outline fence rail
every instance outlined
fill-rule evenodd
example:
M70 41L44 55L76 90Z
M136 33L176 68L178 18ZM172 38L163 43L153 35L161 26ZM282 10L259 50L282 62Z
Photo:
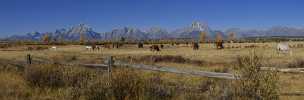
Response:
M154 71L165 72L180 74L189 75L199 76L206 77L214 78L229 79L236 79L233 74L227 73L223 73L211 72L205 71L189 70L179 70L172 67L168 67L156 66L140 64L130 64L122 62L117 61L113 64L116 66L125 66L138 69Z
M228 73L209 72L207 71L189 70L179 70L173 67L167 67L150 65L138 64L132 64L119 61L114 61L113 57L111 55L110 58L109 56L105 62L104 61L105 64L63 64L62 63L59 65L76 66L82 66L90 68L96 68L106 70L108 70L108 72L111 72L112 66L123 66L137 69L155 71L162 72L166 72L180 74L198 76L214 78L229 79L238 79L235 75ZM283 68L265 67L261 67L261 70L270 70L287 73L304 73L304 68ZM51 62L51 61L41 57L32 57L31 55L27 55L26 58L27 58L27 62L28 64L32 64L33 61L41 63L47 63L52 64L55 62ZM37 59L32 59L35 58ZM60 63L55 63L58 64Z
M109 74L111 72L112 66L123 67L128 67L143 70L155 71L162 72L176 73L177 74L190 75L197 76L214 78L227 79L237 79L233 74L227 73L210 72L206 71L190 70L179 70L175 68L171 67L156 66L140 64L131 64L119 61L115 61L114 62L113 57L110 56L105 62L105 64L61 64L59 65L78 66L82 66L90 68L97 68L101 69L108 70ZM39 57L32 57L31 55L27 55L27 63L32 65L33 61L41 63L47 63L51 64L54 63L49 60ZM60 64L58 63L56 63L56 64ZM32 59L35 58L37 59Z
M267 67L261 67L262 70L271 70L280 72L289 73L304 73L304 68L281 68Z

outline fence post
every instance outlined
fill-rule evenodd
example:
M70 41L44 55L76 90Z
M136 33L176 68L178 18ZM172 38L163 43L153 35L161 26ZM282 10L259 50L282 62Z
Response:
M108 78L109 84L107 85L110 85L111 77L111 75L112 67L114 63L113 56L109 56L108 60L107 58L108 70Z
M27 54L27 64L30 64L28 65L32 64L32 58L30 54Z
M110 73L112 69L113 63L114 63L113 58L111 55L108 59L108 72Z

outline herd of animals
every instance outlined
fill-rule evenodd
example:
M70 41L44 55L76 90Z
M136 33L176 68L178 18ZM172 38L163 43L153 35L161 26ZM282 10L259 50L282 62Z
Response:
M215 42L214 44L216 49L223 49L242 48L269 48L273 47L269 44L263 44L259 45L252 43L251 45L250 43L246 44L235 44L227 43L224 47L224 43L221 41L219 42ZM200 46L198 42L193 42L191 43L187 43L181 44L181 43L163 44L155 44L149 45L149 50L155 52L159 52L166 47L170 46L172 47L176 46L175 47L181 46L190 47L194 50L199 50ZM94 51L97 50L97 51L102 49L103 48L109 49L114 48L120 48L124 45L121 43L107 43L109 44L95 45L97 44L83 46L85 49ZM304 44L299 43L297 44L290 45L286 42L279 42L281 43L277 43L276 50L281 52L285 52L285 53L290 51L290 48L303 48L304 46ZM26 50L30 50L28 51L35 50L47 50L45 49L57 50L58 47L54 46L43 46L34 45L30 46L27 46ZM141 42L138 43L137 44L137 48L144 48L144 47L145 44Z

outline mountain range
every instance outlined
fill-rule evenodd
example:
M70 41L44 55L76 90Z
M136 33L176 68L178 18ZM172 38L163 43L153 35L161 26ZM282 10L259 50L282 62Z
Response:
M177 29L171 32L167 31L167 30L160 27L153 27L149 29L145 30L141 30L137 28L129 27L124 27L111 30L113 31L100 33L95 31L87 25L83 24L76 25L70 28L64 28L55 30L55 32L47 32L43 33L37 32L28 33L24 35L14 35L5 39L14 41L19 40L34 40L38 41L47 34L49 36L54 40L77 41L78 41L82 35L86 40L118 40L124 38L127 40L136 40L159 39L165 39L180 38L184 38L199 39L200 33L205 32L210 39L214 39L216 33L222 34L224 38L231 32L235 33L237 38L249 37L262 36L304 36L304 28L297 28L278 26L263 30L251 29L253 30L242 30L238 28L231 28L224 31L216 30L212 30L207 24L203 24L199 22L193 22L192 25L183 28Z

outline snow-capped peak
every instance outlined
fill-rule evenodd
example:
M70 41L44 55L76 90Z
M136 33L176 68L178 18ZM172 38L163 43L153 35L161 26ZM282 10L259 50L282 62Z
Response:
M199 31L208 31L209 29L208 25L207 24L203 24L199 22L196 21L192 23L192 27L190 27L194 30Z

